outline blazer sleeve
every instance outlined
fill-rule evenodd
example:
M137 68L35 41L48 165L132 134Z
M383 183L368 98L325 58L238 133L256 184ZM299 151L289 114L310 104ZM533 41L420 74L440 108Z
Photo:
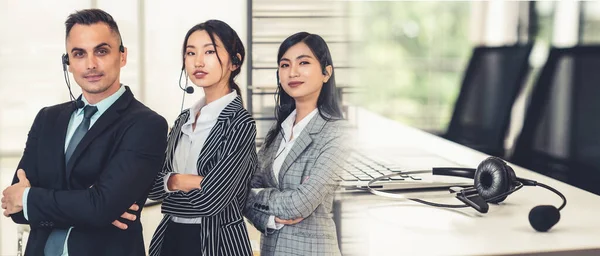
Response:
M93 187L82 190L71 190L63 191L32 187L28 197L28 213L29 221L32 226L39 226L43 222L50 223L50 227L57 227L80 226L97 228L107 226L124 212L138 199L148 192L154 178L160 170L163 162L166 144L167 126L166 121L162 117L153 114L141 119L129 127L124 136L117 151L99 177L97 182Z
M260 169L260 164L257 164L256 169L251 179L250 186L252 188L265 188L267 185L266 181L265 183L266 175L265 170ZM264 155L265 149L265 145L263 145L259 151L258 154L260 160L261 158L260 156Z
M237 125L232 131L232 134L224 146L225 150L224 154L222 158L204 178L199 186L202 188L192 190L186 193L181 191L169 194L163 202L162 207L163 211L173 216L182 217L193 218L209 216L213 216L221 211L233 200L236 190L231 188L239 187L248 182L251 174L247 173L248 171L252 172L255 164L255 158L253 157L255 150L255 142L256 130L254 122L248 122ZM249 165L253 167L250 169L243 169Z
M37 179L37 148L38 136L40 129L40 125L44 123L43 121L45 114L45 107L38 112L38 113L30 129L26 143L23 155L18 165L17 170L21 169L25 170L28 179L33 187L38 184ZM23 211L16 213L11 215L12 220L16 223L21 224L29 224L29 222L24 216ZM11 184L16 184L18 181L16 170Z
M290 189L282 191L276 188L268 188L257 191L252 191L250 196L253 200L252 205L247 206L268 215L273 215L283 219L306 218L321 204L327 195L334 192L338 184L335 180L337 170L343 168L344 160L343 156L346 149L342 135L337 135L329 140L321 150L311 170L309 179L300 185L295 189Z
M148 196L149 199L158 201L163 199L168 195L164 188L164 177L169 173L174 172L170 168L172 159L165 159L163 166L161 170L157 175L154 180L153 184ZM173 129L169 133L167 139L167 145L172 145L177 142L179 134L173 130L177 127L179 127L181 121L181 117L180 115L173 125ZM166 152L165 153L165 158L169 155L174 156L175 146L167 146L166 150L170 150L174 152Z
M244 209L244 215L251 224L259 231L265 235L272 234L275 230L267 228L267 225L270 215L260 211L256 210L253 206L254 203L252 191L249 195L246 205Z
M258 230L263 234L267 235L273 232L273 230L267 228L267 226L269 215L259 211L255 210L253 206L256 204L256 194L254 191L263 189L267 187L267 185L264 181L267 175L264 170L261 169L258 163L256 171L252 177L250 184L251 189L248 195L244 209L244 214L251 224ZM266 149L264 143L258 153L259 161L263 158L260 157L263 156Z

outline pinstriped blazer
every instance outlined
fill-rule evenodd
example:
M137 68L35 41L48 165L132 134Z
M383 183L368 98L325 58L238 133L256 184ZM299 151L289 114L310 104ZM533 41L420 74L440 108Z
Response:
M307 125L297 138L292 148L284 161L278 177L274 177L273 168L274 158L283 137L281 132L269 147L263 146L258 152L259 168L252 179L251 188L264 188L260 190L252 190L246 204L245 215L254 226L262 232L261 243L261 255L340 255L335 225L332 218L332 209L335 191L337 184L334 179L335 174L344 164L343 154L346 149L345 140L347 125L345 121L327 121L318 113ZM270 214L283 219L305 218L300 222L294 225L287 225L279 230L267 229L267 222Z
M256 128L254 121L247 111L243 108L240 95L221 112L215 125L211 130L197 160L198 174L204 177L200 189L193 190L187 193L182 192L166 193L164 189L164 176L168 173L173 172L173 157L178 142L182 135L181 127L190 117L189 109L181 113L169 134L166 153L166 159L162 170L155 179L149 198L155 200L163 200L161 211L164 215L152 238L148 255L155 256L160 255L165 232L172 216L193 218L202 217L200 240L202 247L203 255L251 255L252 251L242 213L243 208L249 191L250 179L256 167L257 160L255 145Z

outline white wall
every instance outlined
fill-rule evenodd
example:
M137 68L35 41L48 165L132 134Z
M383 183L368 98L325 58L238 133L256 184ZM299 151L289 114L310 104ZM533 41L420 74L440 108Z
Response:
M576 45L578 41L579 33L580 6L580 2L576 1L560 1L556 2L556 6L553 23L553 36L552 41L554 46L561 47L571 47Z
M476 45L497 46L515 44L517 40L518 33L517 28L519 16L519 1L496 1L478 1L471 3L471 21L470 38Z

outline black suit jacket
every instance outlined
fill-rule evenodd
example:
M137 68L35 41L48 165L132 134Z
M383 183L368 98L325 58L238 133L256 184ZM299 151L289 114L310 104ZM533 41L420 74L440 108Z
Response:
M133 204L137 203L142 208L154 178L161 169L163 163L166 146L167 126L165 119L136 100L127 86L126 92L100 116L77 146L69 162L65 163L64 149L68 123L75 108L71 102L44 108L37 115L29 133L24 153L18 167L24 169L32 187L29 192L27 205L28 221L24 217L23 212L11 216L15 222L30 225L31 229L26 249L25 256L33 256L42 255L47 239L53 228L65 228L73 227L68 239L68 251L70 256L87 255L145 255L140 216L141 209L135 213L137 217L135 222L120 220L128 225L128 230L121 230L110 224L115 220ZM14 177L13 184L18 180Z

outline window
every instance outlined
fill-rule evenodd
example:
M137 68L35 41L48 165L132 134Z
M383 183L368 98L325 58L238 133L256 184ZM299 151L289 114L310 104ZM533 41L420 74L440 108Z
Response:
M352 7L358 27L355 35L361 42L354 45L353 52L357 53L358 76L360 92L352 98L358 105L387 117L418 128L434 132L444 132L449 122L462 79L472 47L469 38L470 2L355 2Z

